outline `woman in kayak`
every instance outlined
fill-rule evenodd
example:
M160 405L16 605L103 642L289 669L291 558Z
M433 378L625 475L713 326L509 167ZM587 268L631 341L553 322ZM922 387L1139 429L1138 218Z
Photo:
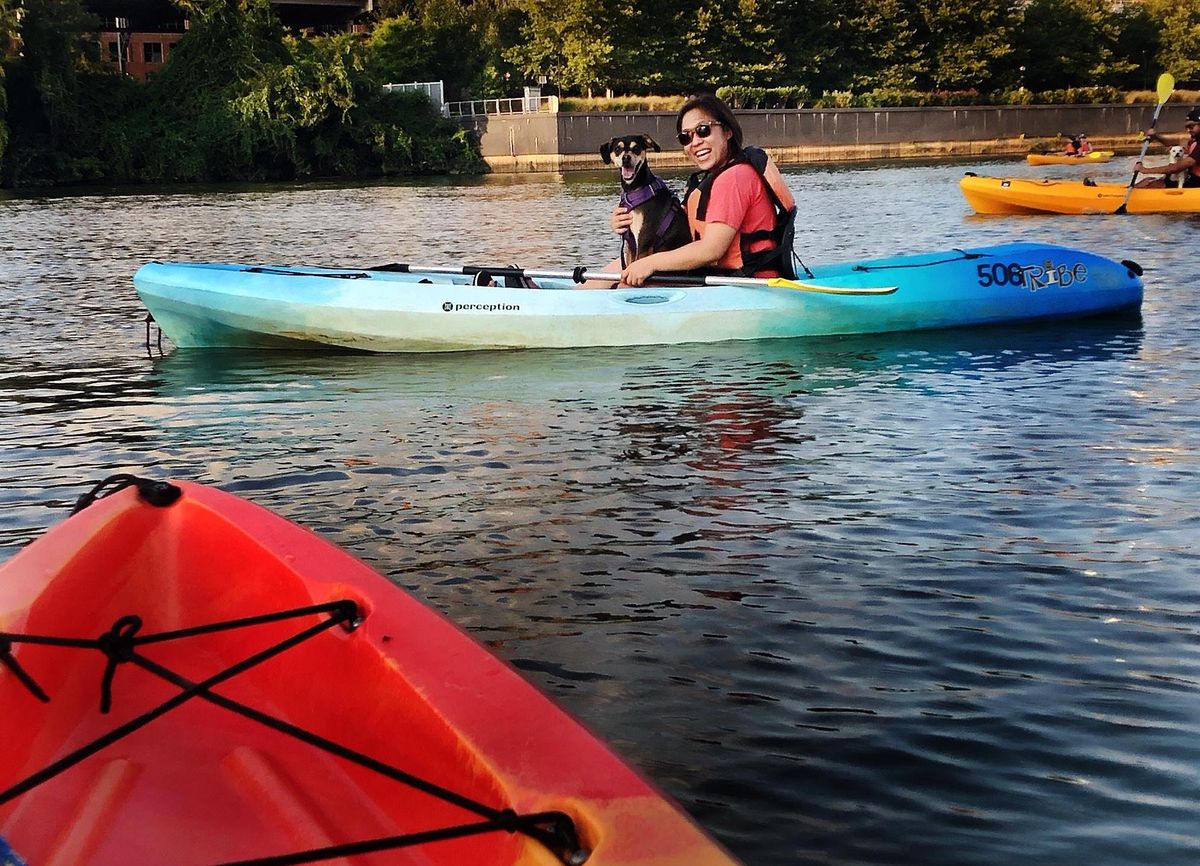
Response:
M1200 106L1190 111L1185 120L1186 138L1180 143L1184 149L1183 155L1180 159L1161 166L1145 166L1140 160L1134 165L1134 172L1141 174L1158 174L1159 178L1148 178L1135 184L1139 188L1161 188L1166 186L1166 176L1186 170L1183 188L1200 188ZM1175 143L1154 132L1149 132L1147 138L1169 147Z
M743 149L741 127L730 108L714 95L701 95L690 98L679 111L676 123L679 141L700 171L692 177L684 200L694 241L676 249L659 252L630 263L621 271L621 283L638 287L655 273L665 271L688 271L704 269L762 277L780 276L779 255L791 256L790 229L795 204L776 167L757 148ZM623 233L633 218L620 205L612 211L611 226L616 233ZM758 167L750 159L753 151Z

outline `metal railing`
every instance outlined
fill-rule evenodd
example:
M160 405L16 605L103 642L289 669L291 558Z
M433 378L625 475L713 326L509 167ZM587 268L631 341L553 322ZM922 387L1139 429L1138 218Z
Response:
M443 114L449 117L467 117L478 116L547 113L558 113L558 96L550 96L476 100L444 103Z
M444 90L443 82L439 80L434 82L418 82L385 84L382 89L386 92L397 92L416 91L426 93L434 109L445 115Z

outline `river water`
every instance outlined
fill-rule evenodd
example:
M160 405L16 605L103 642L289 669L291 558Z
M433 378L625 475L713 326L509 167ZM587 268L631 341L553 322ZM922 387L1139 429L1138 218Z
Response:
M57 523L86 484L118 471L207 481L267 506L358 555L486 642L608 741L749 864L1002 864L1180 864L1200 861L1200 595L1197 504L1200 499L1200 305L1195 216L983 217L971 215L955 185L963 170L1043 176L1078 171L995 162L797 168L787 173L802 208L797 246L808 263L1025 239L1061 242L1140 262L1149 269L1142 315L1063 324L817 340L405 357L149 350L131 272L151 258L311 264L510 262L547 268L608 262L618 246L604 226L618 190L609 173L432 180L381 186L137 190L0 200L0 559ZM1123 182L1126 160L1091 173Z

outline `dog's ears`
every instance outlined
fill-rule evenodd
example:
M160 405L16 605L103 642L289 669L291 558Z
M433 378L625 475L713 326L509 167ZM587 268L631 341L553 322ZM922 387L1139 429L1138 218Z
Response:
M662 149L654 139L647 135L643 135L642 137L647 148L656 152L661 152Z
M611 164L611 149L616 139L613 139L601 145L599 149L599 153L603 162L607 164Z

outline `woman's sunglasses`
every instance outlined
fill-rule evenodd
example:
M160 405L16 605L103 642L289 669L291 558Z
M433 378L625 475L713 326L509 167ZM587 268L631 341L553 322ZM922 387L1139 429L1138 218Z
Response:
M693 130L681 130L678 134L678 140L681 145L685 146L691 143L693 139L693 134L700 139L706 139L711 135L713 126L720 126L724 125L722 122L716 121L698 123Z

